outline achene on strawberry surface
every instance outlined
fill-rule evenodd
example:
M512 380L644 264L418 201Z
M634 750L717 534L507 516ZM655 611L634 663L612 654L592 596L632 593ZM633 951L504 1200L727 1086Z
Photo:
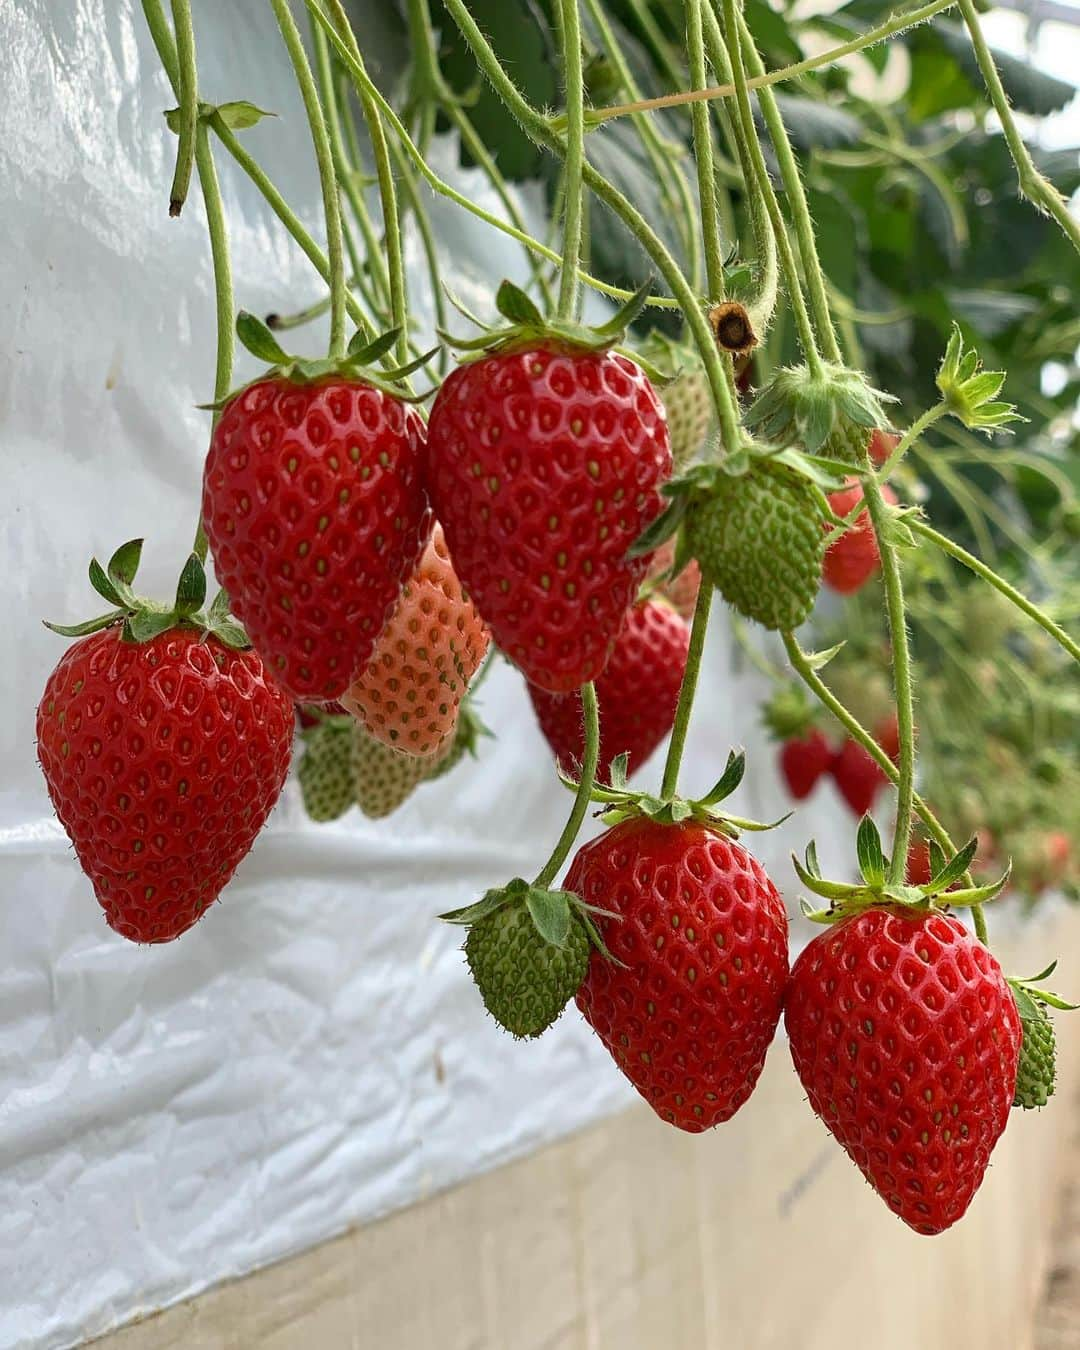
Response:
M548 341L488 354L457 368L443 383L433 405L428 430L430 494L459 574L501 649L535 685L554 693L567 693L598 676L606 664L648 564L648 557L627 558L627 550L660 512L659 489L671 472L671 456L662 406L647 377L632 361L611 351L579 350Z
M813 939L795 963L786 1000L785 1019L795 1069L815 1111L891 1209L917 1232L928 1235L941 1233L963 1216L982 1180L995 1145L1006 1126L1016 1084L1021 1031L1016 1002L994 956L954 917L943 912L873 908L843 920Z
M421 417L392 395L365 382L338 375L302 382L274 373L242 390L228 402L214 431L204 473L203 515L218 577L250 639L279 683L299 702L338 699L368 659L424 542L426 499L423 479L424 431Z
M288 774L294 723L292 702L268 675L256 651L235 649L194 628L171 628L144 642L128 641L115 625L80 639L69 648L49 677L37 714L38 749L51 800L112 928L136 942L159 943L176 938L196 922L224 888L270 814Z
M587 903L620 916L597 922L615 962L594 950L576 1003L626 1076L662 1119L688 1132L699 1132L729 1119L750 1096L760 1074L779 1019L788 974L787 919L780 895L754 856L720 831L694 819L670 825L646 818L630 818L579 850L564 885Z

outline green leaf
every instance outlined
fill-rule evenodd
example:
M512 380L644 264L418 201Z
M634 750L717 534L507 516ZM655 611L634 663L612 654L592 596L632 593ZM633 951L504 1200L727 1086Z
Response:
M108 576L96 558L92 558L89 567L89 579L95 591L105 599L119 608L127 608L130 597L130 593L126 587L117 587Z
M140 563L143 544L143 539L134 539L120 546L111 557L107 566L108 577L116 587L127 587L133 583Z
M130 617L124 627L124 634L127 639L139 643L147 642L174 627L176 623L176 616L173 612L144 609L138 611Z
M571 919L570 903L577 898L567 891L553 891L532 887L527 891L526 904L536 929L546 942L558 948L563 948L569 938Z
M991 48L994 60L1010 103L1019 111L1043 117L1063 109L1076 94L1076 85L1040 70L1028 60ZM930 30L974 84L981 89L983 84L976 57L966 27L940 18Z
M236 331L238 339L251 354L270 365L280 365L287 364L290 358L281 347L266 324L259 318L250 312L242 310L237 314Z
M832 148L857 144L861 138L862 128L859 119L836 105L795 95L776 93L775 98L783 121L794 144L801 149L812 149L818 147Z
M499 313L512 325L533 328L542 328L544 321L541 312L535 303L522 288L508 280L503 280L498 289L495 302Z
M178 583L175 600L175 613L178 618L186 618L197 612L205 602L207 590L206 574L202 563L197 554L192 553L184 565Z
M275 113L265 110L246 100L225 102L216 106L216 111L226 125L232 130L242 130L250 128L266 117L277 117Z
M700 799L700 805L713 806L730 796L741 783L745 773L746 763L745 752L730 751L723 774L707 795Z
M886 867L880 835L876 825L871 816L867 813L860 822L857 834L857 853L860 871L868 886L876 890L884 886L886 875Z

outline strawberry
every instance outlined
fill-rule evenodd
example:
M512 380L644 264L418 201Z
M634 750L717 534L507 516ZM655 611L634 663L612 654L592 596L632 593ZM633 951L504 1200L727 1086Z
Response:
M889 779L870 754L857 742L849 738L844 741L832 761L831 772L839 790L855 816L860 817L871 811L879 791L888 784Z
M1018 992L1017 1002L1022 1024L1022 1038L1013 1106L1027 1110L1044 1107L1054 1092L1056 1081L1056 1049L1054 1028L1045 1006L1033 996L1023 1000Z
M879 468L887 461L900 442L901 438L899 434L887 432L876 428L872 433L868 442L867 451L874 465Z
M659 489L670 473L671 457L662 405L643 371L622 355L535 340L481 357L453 371L438 390L428 426L429 489L457 571L500 647L534 685L563 694L598 676L605 666L647 566L646 557L626 558L627 549L660 511Z
M280 684L298 701L337 700L368 661L423 542L426 502L423 481L424 435L420 416L383 389L341 371L305 381L283 369L243 389L226 404L214 431L204 473L203 513L219 579L253 643Z
M902 907L869 909L841 921L810 942L793 967L784 1017L794 1065L811 1105L880 1196L914 1231L929 1235L944 1231L963 1216L982 1180L993 1148L1005 1128L1016 1085L1021 1028L1015 1000L995 958L956 918L939 911Z
M910 885L921 886L929 885L932 875L932 864L929 846L926 840L920 836L913 834L909 843L906 864L906 880Z
M696 561L692 559L674 576L669 575L675 561L676 544L674 540L668 540L659 546L653 556L647 572L643 593L648 593L652 588L669 603L682 618L688 622L692 619L697 602L701 579L700 569Z
M694 1133L728 1120L753 1091L777 1024L788 974L787 919L780 896L758 862L719 828L692 818L671 825L640 816L624 820L578 851L564 885L586 903L619 916L598 921L615 962L594 950L576 1002L624 1074L665 1121Z
M396 608L377 641L369 663L342 697L343 706L363 723L372 736L390 746L424 757L438 753L453 739L459 708L470 682L486 653L489 635L471 600L465 595L452 565L441 527L436 522L426 548L403 589Z
M864 509L856 518L854 523L830 544L826 550L823 567L824 580L831 589L845 596L857 592L880 568L880 556L876 537L868 512ZM836 516L844 517L856 507L863 497L862 487L857 478L848 477L849 486L828 496L829 504ZM890 487L883 485L882 493L888 503L895 504L897 499Z
M699 563L705 582L713 584L738 612L772 630L791 631L803 623L810 614L820 584L823 550L821 491L801 474L762 455L753 458L744 474L714 473L709 491L691 502L687 510L685 528L689 550Z
M421 783L436 775L441 762L452 750L452 741L446 743L440 751L426 757L409 754L374 738L361 724L354 722L352 729L351 765L353 790L356 802L364 815L372 819L381 819L393 813L407 800Z
M193 925L219 895L267 819L281 791L289 765L293 727L291 702L269 677L255 651L239 651L193 628L172 627L144 642L126 641L116 626L79 639L66 653L49 677L37 714L38 753L52 802L112 928L135 942L159 943L174 939Z
M337 716L321 720L303 732L304 751L298 766L297 775L306 812L314 822L327 822L337 819L346 813L355 801L351 756L353 718Z
M829 770L833 761L833 752L825 736L818 728L811 727L801 735L791 737L782 744L779 758L780 768L790 793L797 800L805 799L812 791L823 774Z
M612 759L624 752L628 753L627 774L643 764L671 729L689 648L689 628L668 605L655 601L643 601L632 607L607 666L595 685L600 717L600 749L597 770L598 780L608 780ZM540 726L558 761L566 768L580 763L584 750L583 717L580 693L555 695L531 685L528 689Z

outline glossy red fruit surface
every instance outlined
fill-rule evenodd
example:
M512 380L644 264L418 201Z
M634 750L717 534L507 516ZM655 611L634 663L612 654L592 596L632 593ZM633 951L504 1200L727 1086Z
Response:
M112 928L137 942L168 942L194 924L226 885L276 803L287 774L294 727L293 706L253 650L235 651L195 630L175 629L142 644L123 642L115 627L74 642L50 675L37 714L38 751L52 802Z
M875 909L838 923L813 940L795 962L786 1001L785 1021L795 1068L813 1108L889 1207L917 1232L930 1235L944 1231L963 1216L981 1182L993 1148L1006 1125L1014 1094L1021 1034L1015 1001L995 958L956 918L939 913L910 915Z
M579 850L564 884L588 903L615 912L621 918L599 920L605 941L619 966L595 950L576 1002L622 1071L662 1119L686 1131L699 1132L729 1119L750 1096L759 1076L778 1021L788 974L787 919L781 897L757 860L740 845L694 821L672 826L641 818L621 823Z
M847 738L832 760L831 772L839 790L855 816L860 818L872 809L878 794L888 783L889 779L870 754L856 741Z
M832 765L833 752L824 734L818 728L810 728L801 736L790 737L782 745L779 756L780 768L789 791L796 800L805 799Z
M919 836L913 836L909 844L906 865L906 882L911 885L928 885L932 877L931 859L929 845L925 839Z
M399 401L366 384L335 379L304 384L273 376L245 388L227 405L214 432L204 474L203 515L218 580L230 597L232 609L273 675L297 702L323 702L337 699L368 659L424 542L429 525L423 476L424 434L420 416Z
M857 517L853 525L828 546L823 563L823 579L832 590L845 595L858 591L880 568L880 556L875 535L868 512L864 509ZM862 488L857 479L851 477L848 488L829 494L828 500L833 511L837 516L844 517L858 505L863 496ZM881 491L887 502L895 504L897 499L891 488L884 484Z
M662 508L659 489L672 470L668 435L661 402L641 369L622 355L535 346L482 357L453 371L438 391L429 422L429 489L457 570L502 651L539 687L555 693L569 693L603 671L649 562L649 556L628 560L626 551Z
M648 600L632 607L606 668L596 682L600 732L600 751L596 776L603 782L609 779L611 761L621 752L628 752L628 774L644 764L671 729L688 652L690 635L688 625L666 604ZM553 695L530 684L530 696L542 730L557 759L568 771L580 764L584 752L583 717L580 694Z

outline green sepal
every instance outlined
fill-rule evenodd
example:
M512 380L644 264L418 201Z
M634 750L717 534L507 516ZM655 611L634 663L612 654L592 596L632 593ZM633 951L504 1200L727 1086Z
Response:
M181 619L188 618L202 608L206 600L207 588L206 574L202 562L196 553L191 553L181 573L177 587L174 606L174 617Z
M118 624L124 617L123 610L114 610L109 613L76 625L58 625L43 619L44 626L51 631L61 636L75 638L87 636Z
M216 105L208 102L200 102L198 106L198 118L202 121L210 121L216 114L230 130L243 130L254 126L265 117L277 117L275 113L264 110L247 100L235 100ZM164 111L164 118L169 129L175 134L179 134L181 113L179 108L172 108Z
M872 817L867 814L862 817L858 828L856 844L859 868L861 874L868 887L876 889L883 887L886 879L886 860L884 855L879 831Z
M936 379L936 383L948 411L969 429L989 432L1006 429L1010 423L1028 420L1017 413L1014 404L995 400L1006 378L1004 371L983 371L977 351L965 346L960 328L955 322Z
M237 315L235 329L237 338L250 354L269 365L275 366L288 364L290 358L278 342L264 321L249 311L241 310Z
M526 292L509 280L503 280L497 291L495 301L496 308L500 315L512 325L542 329L544 321L541 312L535 303Z
M88 568L89 579L95 591L105 599L118 608L124 608L129 601L129 592L126 586L117 586L109 577L96 558L92 558Z
M530 887L526 895L526 904L536 929L548 944L560 948L565 947L569 935L571 922L571 901L577 899L571 893Z
M360 329L355 332L347 347L347 355L361 364L369 364L379 359L393 348L402 331L400 327L389 330L370 340Z
M976 854L978 847L978 840L974 837L949 861L945 863L940 850L938 852L944 862L941 867L932 867L932 874L929 886L935 891L944 891L967 872Z
M125 622L123 632L123 640L139 644L146 642L176 626L178 618L173 610L159 611L151 609L141 609L134 612Z
M107 566L108 577L118 589L132 585L140 564L144 539L138 538L129 541L118 548L111 557Z

